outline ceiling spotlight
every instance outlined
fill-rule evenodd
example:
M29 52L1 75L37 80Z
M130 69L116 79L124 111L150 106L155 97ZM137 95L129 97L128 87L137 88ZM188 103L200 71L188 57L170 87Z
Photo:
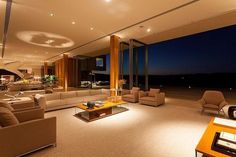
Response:
M55 15L52 13L50 13L50 16L53 17Z
M90 29L91 31L95 29L93 28L92 26Z
M147 32L151 32L151 29L149 28L148 27Z
M75 24L77 23L74 21L72 21L73 26Z
M111 0L104 0L107 2L111 2Z

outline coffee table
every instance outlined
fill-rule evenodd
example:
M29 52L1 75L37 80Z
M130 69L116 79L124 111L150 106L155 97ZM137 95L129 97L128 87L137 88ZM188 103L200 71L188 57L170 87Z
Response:
M104 102L101 107L94 107L93 109L89 109L87 106L82 103L76 105L75 110L75 116L76 116L88 122L103 118L109 116L123 112L128 111L128 109L121 105L127 104L127 103L121 100L120 101L114 102L108 101L104 101ZM77 109L80 109L84 111L82 112L77 112Z

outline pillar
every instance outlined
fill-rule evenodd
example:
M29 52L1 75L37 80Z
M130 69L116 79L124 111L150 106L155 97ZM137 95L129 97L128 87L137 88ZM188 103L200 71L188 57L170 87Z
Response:
M46 62L44 62L44 76L47 75L48 75L48 63Z
M119 73L119 37L114 35L113 34L110 38L110 82L111 96L114 96L118 93L114 91L114 89L116 90L118 89Z
M69 59L67 54L63 54L63 67L62 65L63 69L63 85L64 91L67 91L68 89L68 61Z

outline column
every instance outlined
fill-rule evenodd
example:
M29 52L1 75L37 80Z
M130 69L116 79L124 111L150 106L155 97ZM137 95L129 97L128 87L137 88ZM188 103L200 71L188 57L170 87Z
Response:
M119 73L119 37L114 35L110 37L110 87L111 91L113 89L118 89ZM115 96L117 93L118 92L112 91L111 92L111 96Z
M63 85L64 91L67 91L68 89L68 55L67 54L63 54L63 67L62 65L63 69Z
M46 62L44 62L44 76L47 75L48 75L48 63Z

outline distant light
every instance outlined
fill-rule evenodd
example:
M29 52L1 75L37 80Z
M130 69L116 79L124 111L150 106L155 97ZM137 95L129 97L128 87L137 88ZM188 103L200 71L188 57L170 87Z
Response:
M55 15L52 13L50 13L50 16L53 17Z
M91 31L95 29L93 28L92 26L90 29Z
M230 88L228 89L231 91L234 89Z
M148 27L147 32L151 32L151 29L149 28Z
M74 21L72 21L73 26L75 24L77 23Z
M187 88L191 89L193 87L190 86Z

